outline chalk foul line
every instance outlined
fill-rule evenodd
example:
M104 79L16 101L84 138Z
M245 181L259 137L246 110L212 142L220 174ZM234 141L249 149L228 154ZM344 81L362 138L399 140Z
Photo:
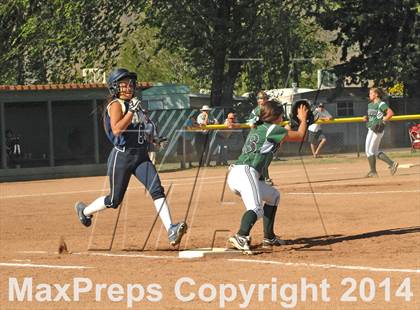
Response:
M23 263L0 263L0 267L10 267L29 268L39 268L58 269L91 269L95 267L81 266L61 265L49 265L43 264Z
M410 273L420 273L420 269L406 269L386 268L382 268L365 266L343 265L327 264L305 263L285 262L264 260L248 259L238 259L232 258L227 261L241 262L246 263L267 264L287 266L298 267L307 267L329 269L336 269L355 270L359 270L377 272L389 272Z
M286 193L284 194L291 195L313 195L311 194L320 195L347 195L376 194L385 194L406 193L419 193L420 191L420 190L403 190L399 191L375 191L355 192L313 192L315 193L309 192L292 192Z

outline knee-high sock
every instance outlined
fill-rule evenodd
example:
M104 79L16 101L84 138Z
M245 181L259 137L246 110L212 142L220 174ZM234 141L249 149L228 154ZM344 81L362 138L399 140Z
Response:
M389 158L385 153L381 152L378 153L378 158L383 161L387 163L390 168L393 165L394 161Z
M104 198L105 200L105 196L101 196L94 201L83 210L84 215L89 216L93 214L106 208Z
M162 197L155 200L154 199L154 204L157 212L158 212L161 219L167 231L172 223L171 215L169 209L169 207L166 201L166 198Z
M271 239L276 237L274 231L274 225L277 208L277 206L274 206L265 204L263 209L264 209L263 223L264 231L264 238L266 238Z
M243 215L240 228L238 232L239 235L244 236L248 236L250 233L250 231L257 220L258 219L257 215L254 211L250 210L247 210Z
M373 156L369 156L368 159L369 164L370 168L370 171L375 173L377 172L376 169L376 158L374 154Z

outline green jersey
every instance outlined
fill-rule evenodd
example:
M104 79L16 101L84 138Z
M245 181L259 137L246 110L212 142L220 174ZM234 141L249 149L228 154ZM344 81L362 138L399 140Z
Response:
M386 112L389 107L385 102L381 101L376 103L370 102L369 101L368 108L368 117L367 128L371 128L373 127L380 122L381 122Z
M268 123L264 123L254 128L251 129L242 150L242 153L236 162L237 165L248 165L254 168L261 174L270 164L273 158L273 154L277 149L281 141L286 137L288 132L287 129L277 125Z

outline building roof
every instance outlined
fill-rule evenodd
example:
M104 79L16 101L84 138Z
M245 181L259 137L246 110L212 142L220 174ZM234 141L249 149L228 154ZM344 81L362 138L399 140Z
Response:
M176 95L189 94L190 90L188 86L181 84L159 83L154 83L147 91L143 92L143 96L164 95Z
M0 91L35 91L56 90L69 90L92 89L100 89L107 88L107 84L101 83L68 83L66 84L56 84L34 85L0 85ZM153 86L153 84L148 82L141 82L136 84L138 88L146 89Z

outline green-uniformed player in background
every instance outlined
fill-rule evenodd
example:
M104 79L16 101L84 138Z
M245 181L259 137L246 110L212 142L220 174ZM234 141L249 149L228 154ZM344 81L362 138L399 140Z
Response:
M257 107L256 107L252 110L250 115L248 118L247 123L251 126L255 126L255 125L259 120L261 108L265 105L268 100L268 96L266 92L263 91L259 91L257 95ZM273 180L269 177L268 166L263 169L263 172L261 178L269 185L273 185ZM271 156L271 160L273 159L274 153L272 153Z
M275 217L280 198L280 192L275 188L267 184L260 178L263 172L270 164L273 158L273 154L277 149L282 141L300 141L304 138L307 125L306 121L308 110L304 105L300 106L298 110L298 117L301 122L297 131L290 131L276 124L282 121L283 112L283 107L274 101L267 101L261 108L259 121L255 127L250 130L240 156L234 165L230 167L227 183L232 192L240 195L244 203L246 210L242 217L240 228L237 234L229 238L231 245L238 249L246 252L250 252L250 231L257 219L263 217L264 234L263 245L265 247L277 246L285 244L284 240L278 239L274 232L274 225Z
M366 177L377 177L378 175L376 169L376 157L388 164L391 175L395 174L398 167L398 163L389 158L385 153L379 150L380 143L384 134L385 124L391 119L394 114L392 110L382 99L382 91L378 88L370 88L369 94L368 115L364 117L367 122L368 133L366 137L365 148L366 155L368 159L370 170Z

